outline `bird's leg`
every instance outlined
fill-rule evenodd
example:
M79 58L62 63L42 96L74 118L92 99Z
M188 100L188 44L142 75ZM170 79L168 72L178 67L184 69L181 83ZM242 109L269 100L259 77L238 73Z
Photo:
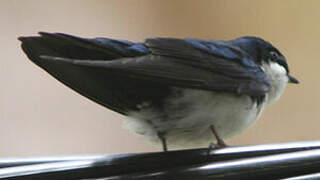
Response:
M163 151L165 152L169 151L167 149L167 145L165 137L164 138L165 133L163 132L158 132L157 134L162 143Z
M215 129L214 125L210 125L210 128L215 137L216 138L218 147L226 147L227 145L223 140L223 138L222 140ZM210 147L212 146L211 144Z
M226 147L227 146L225 142L220 137L215 129L214 125L210 125L210 128L217 141L217 145L213 143L210 143L209 147L208 148L207 155L210 155L210 152L215 149L218 148Z

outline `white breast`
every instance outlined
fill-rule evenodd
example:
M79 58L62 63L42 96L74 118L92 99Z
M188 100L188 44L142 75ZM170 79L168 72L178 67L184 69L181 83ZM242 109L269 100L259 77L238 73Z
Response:
M284 91L285 88L288 81L288 78L287 73L284 67L283 67L277 63L273 62L269 62L271 63L264 63L262 64L264 72L265 72L269 80L271 85L271 89L269 93L267 95L267 100L268 104L271 104L277 101L280 97Z

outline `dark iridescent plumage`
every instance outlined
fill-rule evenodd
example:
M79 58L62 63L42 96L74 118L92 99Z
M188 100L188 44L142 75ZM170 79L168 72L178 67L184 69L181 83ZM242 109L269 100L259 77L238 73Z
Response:
M21 37L22 48L33 62L40 66L60 81L85 96L111 109L123 114L136 109L136 105L146 101L152 102L154 106L161 107L162 101L170 92L171 86L227 92L250 95L255 98L263 97L270 87L268 80L259 66L255 62L257 57L251 56L259 53L257 47L261 39L250 37L241 38L230 41L222 41L191 39L157 38L148 39L143 43L136 43L128 41L103 38L86 39L59 33L40 33L41 36L31 37ZM64 58L64 61L49 60L54 57Z

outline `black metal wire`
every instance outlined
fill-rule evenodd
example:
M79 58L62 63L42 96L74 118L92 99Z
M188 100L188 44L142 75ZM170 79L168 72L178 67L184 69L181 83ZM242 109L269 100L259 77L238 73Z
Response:
M15 158L0 159L0 179L79 179L102 178L109 180L129 179L191 179L265 179L293 178L293 177L320 172L320 141L314 141L312 142L302 142L233 147L212 150L208 155L208 149L198 149L175 151L116 155L98 155L70 156Z
M312 173L314 174L309 174L293 177L282 179L285 180L319 180L320 178L320 173Z

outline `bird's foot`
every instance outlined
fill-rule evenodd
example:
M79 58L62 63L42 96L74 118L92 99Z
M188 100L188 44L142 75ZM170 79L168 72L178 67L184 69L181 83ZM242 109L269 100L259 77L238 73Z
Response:
M210 152L215 149L217 149L217 145L213 143L210 143L207 150L207 155L210 155Z
M207 151L207 155L210 155L211 151L218 149L224 148L229 146L223 141L219 142L219 140L217 144L213 143L210 143Z

